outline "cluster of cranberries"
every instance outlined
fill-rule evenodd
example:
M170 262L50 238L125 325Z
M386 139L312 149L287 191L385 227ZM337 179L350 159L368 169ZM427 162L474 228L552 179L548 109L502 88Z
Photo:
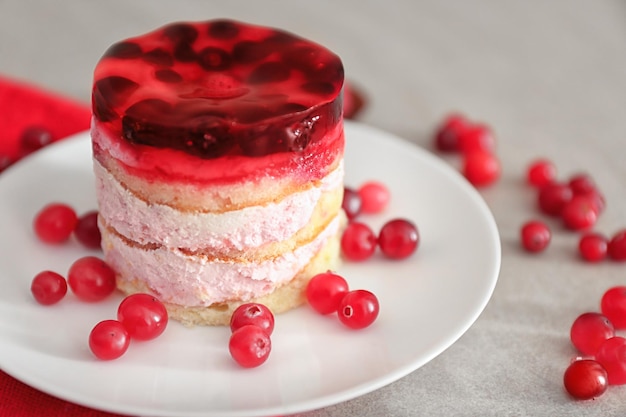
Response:
M626 229L619 230L610 238L592 230L604 210L606 203L603 194L597 186L591 176L587 174L576 174L563 181L557 180L557 170L554 164L546 159L538 159L530 164L527 170L526 177L527 183L536 188L537 192L537 206L539 211L548 216L560 219L565 229L581 233L578 245L578 252L584 261L593 262L598 262L608 257L616 261L626 261ZM530 220L521 227L521 241L523 248L530 252L540 252L546 249L551 241L552 231L544 221L538 220Z
M482 123L472 122L460 114L451 114L445 118L437 128L434 137L435 148L439 151L447 153L459 153L462 157L462 173L470 183L477 187L482 187L494 184L501 176L501 163L495 152L496 144L495 136L489 126Z
M88 340L91 351L97 358L105 360L115 359L123 355L129 347L131 338L137 340L149 340L158 336L164 331L168 321L168 315L164 305L152 295L138 293L128 296L118 305L117 320L105 320L98 323L91 331ZM31 292L35 300L42 305L56 304L66 296L69 287L79 300L86 302L97 302L103 300L112 294L116 288L115 272L106 262L96 256L85 256L75 261L68 270L67 279L57 272L46 270L36 274L31 283ZM70 206L62 203L51 203L40 210L35 217L33 225L36 234L41 241L48 244L58 244L66 241L73 235L86 247L92 249L100 247L101 236L97 224L97 212L93 211L87 213L79 218Z
M342 235L341 242L342 253L345 258L352 261L362 261L371 257L378 247L385 256L391 259L402 259L406 258L416 251L419 244L419 233L416 225L407 219L399 218L393 219L385 223L377 236L368 224L355 220L361 214L374 214L381 213L388 205L390 198L390 192L385 185L377 181L369 181L364 183L357 189L345 187L342 205L349 221Z
M350 290L347 282L341 275L328 271L314 276L309 282L305 290L305 296L310 306L318 313L324 315L336 313L341 323L351 329L362 329L371 325L378 318L379 304L377 297L372 293L366 290ZM265 363L269 356L272 348L271 336L274 329L275 320L272 311L264 305L259 303L246 303L241 305L233 312L230 322L231 335L229 341L229 352L236 363L245 368L252 368L257 367Z
M119 358L127 351L131 340L145 341L154 339L162 334L165 330L169 320L166 308L158 299L151 295L142 293L135 293L124 298L118 307L116 320L110 319L101 321L95 325L89 336L89 346L93 354L99 359L108 360Z
M626 330L626 286L618 286L609 289L603 295L600 302L600 312L586 312L577 317L571 326L570 339L573 345L584 357L578 358L571 363L564 373L564 385L569 394L578 399L591 399L602 395L607 389L609 385L626 385L626 338L616 335L616 330Z
M576 358L568 367L564 373L563 380L566 391L574 398L583 400L596 398L604 393L610 385L626 385L626 339L616 335L615 330L626 330L626 287L614 287L605 292L600 303L600 312L586 312L577 317L570 328L570 341L583 357ZM558 179L556 166L549 160L542 158L531 162L526 171L526 182L536 189L537 209L543 214L560 220L565 230L579 232L578 251L581 258L588 262L598 262L608 257L617 261L626 260L626 229L619 231L610 239L599 233L592 230L606 206L603 194L589 174L580 174L572 175L564 181ZM524 249L533 253L542 252L548 247L552 237L552 231L543 220L531 220L522 225L520 232L521 244Z
M231 334L229 342L229 350L232 357L239 365L245 368L251 368L256 367L264 363L267 359L271 351L272 345L270 337L273 331L275 322L273 314L265 305L258 303L247 303L239 306L233 313L231 317L230 324Z
M77 240L87 248L92 249L96 249L100 248L101 240L101 235L97 223L98 213L95 209L78 216L75 209L69 205L64 203L50 203L42 208L36 215L33 222L33 229L38 238L43 242L50 244L60 244L66 242L73 234Z
M331 271L315 275L308 283L305 292L308 303L314 310L320 314L325 315L336 313L341 323L347 327L353 329L361 329L369 326L377 319L379 312L379 303L377 297L369 291L361 289L355 290L350 290L347 281L341 276Z

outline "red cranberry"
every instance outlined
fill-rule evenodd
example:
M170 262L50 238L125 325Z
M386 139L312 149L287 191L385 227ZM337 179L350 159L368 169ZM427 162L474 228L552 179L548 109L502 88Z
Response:
M175 71L170 69L160 69L155 72L155 77L156 79L165 83L179 83L183 81L183 79L181 75Z
M349 119L354 119L362 110L365 106L366 101L364 96L362 92L358 89L354 87L351 83L344 83L343 102L343 106L344 118Z
M608 376L608 381L609 385L622 385L626 384L626 339L619 336L615 336L604 341L596 353L596 360L606 369Z
M603 194L597 189L593 189L584 193L580 192L574 195L587 198L591 203L599 216L603 212L606 206L606 202Z
M596 188L595 182L593 180L589 175L583 173L577 174L571 177L569 181L569 185L575 195L587 194L595 190Z
M527 182L534 187L542 187L555 181L557 176L557 170L555 165L550 160L544 159L539 159L532 162L528 168L527 173Z
M578 247L580 255L585 261L592 262L597 262L607 258L608 239L604 236L598 233L591 233L591 232L581 236Z
M588 312L582 314L576 318L571 327L570 332L570 339L572 343L582 354L594 356L604 341L615 336L615 328L609 319L602 314L594 312Z
M202 68L208 71L223 71L231 66L231 58L229 54L224 50L220 48L212 47L208 47L200 51L198 55L198 60Z
M501 168L500 163L497 157L491 153L479 151L467 153L464 158L463 174L468 180L472 184L477 187L481 187L491 185L499 179L501 172Z
M108 48L103 57L111 57L119 59L132 59L137 58L141 55L142 51L140 46L133 42L126 41L122 41L115 44Z
M615 286L607 290L601 297L600 306L602 312L613 324L616 329L621 330L626 329L626 286Z
M171 67L174 63L173 56L165 50L161 48L156 48L150 51L149 51L142 55L142 59L148 62L158 65L166 67Z
M564 385L566 390L573 398L581 400L586 400L601 396L608 389L608 376L607 372L603 366L595 360L585 359L573 361L564 373Z
M521 231L521 241L523 248L530 252L540 252L546 249L551 240L551 231L545 223L540 221L529 221L522 226Z
M212 38L219 39L230 39L235 38L239 34L240 30L238 26L235 22L228 20L216 20L209 25L208 33Z
M559 216L564 206L573 198L573 193L571 189L568 185L560 183L552 183L540 188L538 195L538 205L541 212L553 216Z
M626 261L626 229L623 229L614 234L610 240L608 244L608 253L611 259L618 261Z
M88 248L93 249L99 249L101 246L101 233L98 227L98 211L89 211L78 218L78 221L74 229L74 233L78 241Z
M359 187L358 192L361 198L362 205L361 210L364 213L374 214L381 213L388 205L390 198L390 192L386 185L377 181L369 181L364 183Z
M372 257L377 245L377 240L376 236L369 226L363 223L353 221L347 225L341 239L341 246L343 255L349 260L356 261L362 261Z
M394 259L403 259L415 252L419 244L419 233L417 228L411 221L404 219L394 219L384 224L379 233L378 242L382 253L389 258Z
M464 131L469 128L470 123L465 118L465 117L459 114L451 114L445 118L435 133L434 140L436 149L443 152L456 152L460 150L459 137Z
M33 228L38 238L45 243L58 244L66 241L71 235L77 223L78 219L76 213L72 207L62 203L51 203L42 208L36 215L33 222Z
M581 230L591 228L596 222L598 217L598 213L596 208L592 201L587 197L576 195L562 207L561 215L564 224L568 229L575 230Z
M278 82L286 80L290 77L290 70L288 66L280 62L266 62L261 64L253 70L247 80L251 84L261 84Z
M67 283L64 277L55 272L46 270L39 273L33 278L31 285L31 293L37 302L43 305L51 305L60 301L67 294Z
M496 145L495 138L491 130L488 126L481 124L475 124L461 131L459 138L459 145L460 149L463 153L478 152L494 153Z

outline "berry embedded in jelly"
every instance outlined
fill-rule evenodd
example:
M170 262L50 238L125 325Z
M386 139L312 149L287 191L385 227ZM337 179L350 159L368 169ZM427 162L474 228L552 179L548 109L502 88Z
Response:
M92 97L95 120L105 124L109 131L132 144L179 150L206 159L216 158L226 154L260 156L281 152L302 152L310 143L320 140L341 121L342 109L343 65L337 56L319 45L283 31L226 20L215 20L206 22L171 24L148 34L114 44L105 53L96 68Z

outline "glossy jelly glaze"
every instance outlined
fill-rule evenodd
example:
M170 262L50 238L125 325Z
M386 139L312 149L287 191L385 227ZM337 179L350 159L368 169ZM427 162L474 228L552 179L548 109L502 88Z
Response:
M302 176L303 180L320 179L329 172L330 167L343 152L342 103L343 65L336 55L319 45L283 31L226 20L171 24L150 33L114 44L105 53L95 68L92 94L94 155L99 160L105 153L115 158L132 174L167 181L218 181L227 183L257 176L281 176L287 173Z

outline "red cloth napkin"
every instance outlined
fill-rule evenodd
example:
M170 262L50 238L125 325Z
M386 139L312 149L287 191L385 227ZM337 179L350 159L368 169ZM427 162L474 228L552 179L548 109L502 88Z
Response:
M25 153L20 145L22 132L31 127L43 128L50 133L52 141L59 140L69 135L88 129L91 115L89 106L35 86L13 79L0 76L0 161L7 158L14 163ZM114 417L119 415L94 410L67 402L39 391L22 383L0 370L0 417L34 417L45 416L68 417Z

